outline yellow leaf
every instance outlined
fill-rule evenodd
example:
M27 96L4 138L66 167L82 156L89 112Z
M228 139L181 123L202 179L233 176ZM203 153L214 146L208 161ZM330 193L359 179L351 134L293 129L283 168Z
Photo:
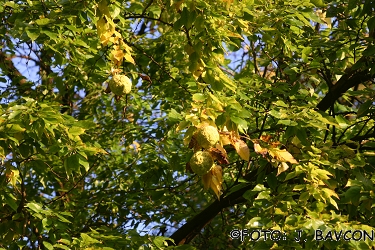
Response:
M138 153L140 149L140 147L141 147L139 143L135 141L133 141L133 145L136 152Z
M233 2L233 0L223 0L223 2L226 2L226 8L229 9L229 8Z
M203 175L202 178L203 186L204 184L204 189L207 190L211 185L211 183L212 175L210 170L208 173Z
M268 152L267 148L262 148L258 143L254 143L254 151L259 154L260 154L264 157L267 153Z
M220 198L222 187L222 169L219 165L215 165L211 170L210 172L211 174L211 179L210 186L211 188L215 193L219 200L220 200Z
M109 41L113 43L113 44L117 44L119 39L119 37L113 36L112 35L109 39Z
M123 40L120 40L119 45L123 47L127 52L132 52L132 48L126 44Z
M210 171L215 178L216 176L216 178L219 182L220 186L222 183L222 167L219 165L214 165L216 166L212 167L211 171Z
M250 155L250 151L246 143L243 141L239 139L235 138L232 139L232 144L236 150L236 151L243 160L249 161Z
M221 145L226 145L231 144L231 139L230 141L231 134L228 132L219 132L220 136L220 140L219 141Z
M124 57L125 57L125 60L135 65L135 62L130 53L126 53Z
M275 159L282 162L289 162L293 164L298 164L298 163L294 158L286 149L281 149L283 150L276 148L270 148L269 150L269 154Z
M113 22L108 22L108 21L105 16L104 18L100 18L97 22L97 29L98 35L100 39L100 42L105 46L108 42L110 38L113 34L115 30L115 27ZM113 25L110 24L113 23Z
M116 60L118 61L122 61L124 56L124 54L122 50L113 50L111 53Z
M339 197L335 191L328 188L323 188L322 191L326 194L327 198L333 196L337 198L337 199L341 199Z
M174 6L176 10L176 11L180 11L181 4L183 4L184 0L180 0L182 1L179 1L173 4L176 6Z
M287 163L283 162L281 162L281 163L278 167L278 171L276 176L277 176L288 169L289 167Z
M194 134L196 130L196 127L192 126L190 126L186 132L183 140L184 145L189 145Z

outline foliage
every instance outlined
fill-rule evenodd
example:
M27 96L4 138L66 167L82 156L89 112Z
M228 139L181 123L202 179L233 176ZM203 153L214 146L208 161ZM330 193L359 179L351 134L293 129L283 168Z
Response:
M311 0L266 1L262 0L164 0L137 0L5 1L0 5L1 21L0 79L1 83L0 140L0 249L11 249L223 249L228 248L275 249L368 249L375 245L371 240L315 240L313 234L319 230L326 236L330 231L366 230L370 234L374 227L375 110L374 105L375 5L372 0L345 0L341 1ZM203 177L194 174L187 163L195 152L202 150L194 135L199 128L208 125L218 129L220 142L205 150L215 159L214 167ZM287 235L283 240L250 240L249 236L230 238L233 229L264 230L279 230ZM132 89L121 95L112 94L109 83L118 73L132 80ZM295 241L296 229L303 233L300 241Z

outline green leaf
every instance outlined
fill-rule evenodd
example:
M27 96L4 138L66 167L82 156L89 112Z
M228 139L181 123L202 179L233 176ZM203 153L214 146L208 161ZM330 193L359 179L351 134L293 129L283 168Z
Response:
M26 31L26 33L31 40L34 41L38 38L40 34L40 30L38 29L32 28L28 28L24 31Z
M210 68L206 68L206 69L205 73L202 74L204 81L208 84L210 84L212 89L216 91L222 91L224 87L224 85L221 81L220 78L215 75L215 71L214 70Z
M39 204L34 202L30 202L25 205L25 206L29 208L35 212L37 213L41 213L43 210L42 206Z
M296 177L297 176L303 173L303 171L294 171L289 173L288 173L285 178L284 181L286 181Z
M232 121L238 125L242 126L243 128L247 128L247 122L244 120L240 118L235 116L232 116L230 117L231 121Z
M181 121L182 117L183 118L181 114L176 111L175 109L171 109L171 110L168 114L168 119L172 122L177 122Z
M54 248L57 248L67 250L69 250L72 249L64 245L60 244L56 244L55 243Z
M53 250L54 248L52 244L46 241L43 241L43 245L49 250Z
M236 86L234 82L220 70L218 70L219 72L219 76L220 78L223 82L224 86L234 92L236 92L237 87Z
M362 56L371 56L375 55L375 46L373 45L369 45L362 54L364 55Z
M372 105L373 101L372 100L368 100L360 106L357 112L357 114L358 118L364 116L368 113L369 109Z
M200 102L204 102L206 100L206 96L205 95L200 93L193 94L193 97L192 97L194 101Z
M361 187L359 186L351 186L345 193L345 198L349 200L352 204L357 205L358 205L360 197L361 197L360 192L361 194Z
M324 7L327 5L325 5L323 0L310 0L311 4L312 3L317 7Z
M65 159L64 164L65 170L68 176L69 176L73 173L71 172L78 172L79 170L79 158L77 154L72 154Z
M66 223L72 223L72 222L68 220L64 217L58 213L54 213L53 215L57 217L59 220L60 221Z
M100 241L98 241L98 240L91 237L87 234L86 233L82 233L80 234L83 240L84 245L85 244L89 244L87 245L95 243L100 243Z
M17 133L25 131L26 129L21 127L19 124L7 124L6 127L6 132L11 133Z
M51 39L56 40L59 38L58 34L57 34L53 31L48 30L44 29L43 29L39 32L45 34Z
M48 24L52 22L54 20L52 20L48 18L41 18L43 19L38 19L34 21L40 26L43 26Z
M158 248L162 248L166 247L166 240L170 240L170 238L161 236L160 236L153 238L153 242Z
M375 16L371 17L367 22L367 25L369 29L370 30L374 30L375 28Z
M80 153L79 158L79 164L83 166L84 167L86 171L88 171L90 167L89 168L89 163L86 158L84 158Z
M80 127L78 127L74 126L70 128L69 131L70 134L73 135L77 136L82 134L85 133L85 129Z
M18 207L17 203L14 201L16 200L14 196L9 194L4 193L4 197L7 205L8 204L14 211L17 211Z

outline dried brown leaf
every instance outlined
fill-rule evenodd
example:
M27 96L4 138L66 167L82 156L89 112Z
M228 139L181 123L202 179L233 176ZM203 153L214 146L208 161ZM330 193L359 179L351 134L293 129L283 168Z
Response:
M226 152L224 148L221 148L225 151L223 151L217 148L211 148L208 150L213 158L219 162L219 164L229 164L229 163ZM217 145L219 145L218 143Z
M270 135L263 135L259 138L263 141L267 142L273 137Z

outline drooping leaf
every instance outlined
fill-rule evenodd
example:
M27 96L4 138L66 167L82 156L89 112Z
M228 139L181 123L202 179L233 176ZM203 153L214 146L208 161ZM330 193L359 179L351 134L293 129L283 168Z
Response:
M232 138L231 144L233 145L236 150L236 151L241 158L246 161L249 161L250 157L250 151L247 144L243 141L240 139L236 138Z
M285 149L281 149L283 150L276 148L269 148L268 151L271 156L277 160L283 162L288 162L294 164L298 164L298 160L297 162L292 155Z

